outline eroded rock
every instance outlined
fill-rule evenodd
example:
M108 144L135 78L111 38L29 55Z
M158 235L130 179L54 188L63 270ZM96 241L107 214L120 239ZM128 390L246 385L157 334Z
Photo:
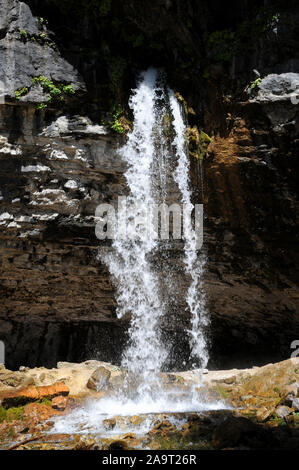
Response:
M106 389L109 380L111 375L111 372L104 367L100 367L93 372L87 383L88 388L96 391L100 391Z

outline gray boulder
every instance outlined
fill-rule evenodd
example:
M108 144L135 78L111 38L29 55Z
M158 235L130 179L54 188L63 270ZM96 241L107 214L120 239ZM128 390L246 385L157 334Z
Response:
M274 74L270 74L263 78L258 88L258 92L256 97L252 101L263 103L289 102L293 104L299 104L299 73L289 72L291 73Z
M264 111L273 125L274 131L279 132L284 132L284 126L291 126L295 129L298 125L299 101L299 73L289 72L291 73L274 74L270 74L263 78L257 88L257 92L255 96L249 100L252 103L256 103L261 105Z
M84 83L72 65L62 58L57 48L51 47L51 40L47 41L49 34L44 25L41 27L39 19L33 16L28 5L17 0L0 0L0 9L1 13L0 22L0 61L1 65L0 72L0 82L1 94L7 96L14 98L15 96L14 91L26 87L31 88L25 96L21 97L21 101L36 102L46 101L47 95L38 83L32 87L32 77L44 76L54 81L72 83L74 90L86 89ZM40 42L31 39L32 35L36 37L40 36L42 34L45 40ZM26 33L23 39L20 32L22 30Z

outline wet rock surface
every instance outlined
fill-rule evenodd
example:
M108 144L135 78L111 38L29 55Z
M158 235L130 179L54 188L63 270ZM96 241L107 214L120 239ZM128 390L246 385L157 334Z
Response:
M44 374L43 381L54 382L46 388L58 394L52 401L48 398L53 395L42 396L24 405L12 406L2 400L11 393L3 383L0 388L2 403L0 410L0 448L4 449L13 447L22 450L57 450L61 449L84 450L143 449L207 449L296 449L299 441L299 418L298 411L286 405L291 395L293 401L298 400L299 359L291 359L283 362L245 370L209 371L200 386L198 375L188 371L172 374L176 377L184 377L184 381L189 387L198 384L198 392L209 403L222 403L223 409L204 411L153 413L134 415L119 415L103 418L102 428L86 428L86 423L82 422L82 429L72 433L55 431L55 421L71 417L93 399L95 414L97 401L113 396L108 384L104 392L96 392L88 388L86 378L102 367L110 371L111 376L119 372L119 368L107 363L92 361L80 364L63 363L56 369L30 369L25 372L29 376L35 376L36 383L40 382L40 371ZM58 390L54 380L58 376L64 377ZM174 388L183 391L185 386L177 382ZM69 384L70 396L65 396L66 387L65 383ZM168 380L166 373L164 383Z

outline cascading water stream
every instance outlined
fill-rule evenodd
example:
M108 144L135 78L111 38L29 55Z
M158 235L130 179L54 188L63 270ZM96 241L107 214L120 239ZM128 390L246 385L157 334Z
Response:
M171 245L173 239L156 241L157 227L153 222L151 208L153 204L160 204L176 198L187 213L193 211L189 178L189 161L184 112L174 93L165 86L163 74L153 68L141 74L139 83L129 102L134 114L134 130L129 134L127 142L120 150L121 157L127 164L126 178L129 194L119 214L115 236L108 254L101 255L116 283L117 314L120 319L129 314L131 318L129 333L130 341L123 355L122 365L127 371L126 378L123 384L104 398L91 401L68 416L57 418L53 432L105 432L103 424L106 417L146 414L146 426L151 426L156 413L181 413L224 408L222 401L210 402L203 391L199 392L199 377L196 371L188 376L189 386L165 385L159 374L166 360L169 349L162 338L161 329L163 320L171 307L168 276L160 273L158 260L161 252ZM190 315L190 327L188 331L191 355L197 365L205 367L208 360L207 344L205 335L209 322L203 286L204 255L199 256L195 228L190 217L184 217L183 258L183 267L189 286L186 293L185 306ZM144 226L144 213L148 215ZM127 231L124 237L124 225Z
M129 331L130 344L124 354L122 364L139 382L139 393L149 392L155 380L155 373L160 370L166 358L166 352L162 345L159 332L159 321L163 315L164 307L159 294L159 282L148 257L156 249L157 243L152 237L148 235L147 228L152 229L136 222L155 203L152 171L156 149L153 134L153 130L156 120L156 102L160 88L157 84L158 72L153 68L142 74L140 84L131 98L130 103L134 116L134 129L128 138L128 142L120 151L122 158L128 164L128 169L125 174L130 193L126 201L126 214L130 214L126 228L126 236L118 232L112 244L112 252L105 259L111 273L116 280L117 290L117 314L119 318L131 313L131 323Z
M185 136L186 132L183 110L173 92L165 88L161 72L151 69L141 75L139 84L132 96L130 102L134 117L134 130L129 134L127 142L120 151L122 159L129 165L125 175L130 192L126 204L131 218L136 223L128 223L126 237L122 233L118 233L112 244L112 252L104 259L116 281L117 291L117 313L120 318L127 314L131 314L131 325L129 330L130 344L123 357L123 366L136 377L139 377L141 391L153 391L153 383L167 356L167 352L162 344L160 330L160 323L166 311L161 298L159 279L149 258L157 248L157 241L151 236L155 229L152 225L147 231L142 224L138 226L135 221L156 203L166 202L167 194L167 163L172 157L178 162L173 178L179 189L181 196L179 201L184 207L185 211L192 211L191 192L189 186L189 159ZM191 217L184 217L184 262L186 274L191 281L186 297L187 306L191 314L190 343L192 357L203 367L207 365L208 355L205 337L205 330L208 325L208 318L203 287L204 256L197 257L196 233L191 221ZM166 117L171 125L173 138L170 146L164 139L164 121Z
M184 221L184 247L185 255L184 259L186 272L191 279L191 283L187 292L186 299L191 315L191 329L188 331L190 336L191 355L195 359L199 360L201 368L205 368L208 362L208 354L206 336L206 331L209 324L209 317L206 305L205 293L203 283L204 266L206 261L203 253L198 257L197 248L197 240L195 230L192 226L191 218L185 216ZM176 149L176 155L178 162L174 177L181 192L182 198L182 202L185 206L186 210L192 212L193 206L191 199L191 195L189 179L189 167L188 148L185 137L186 133L186 126L183 113L180 105L173 92L170 89L170 104L174 120L173 123L175 134L174 144Z

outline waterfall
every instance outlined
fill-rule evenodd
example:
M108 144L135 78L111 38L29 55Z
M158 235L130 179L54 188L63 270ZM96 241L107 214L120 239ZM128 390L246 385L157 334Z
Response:
M127 165L125 176L129 193L126 199L119 204L116 228L111 246L106 253L101 255L115 281L116 286L117 314L120 319L130 314L129 343L123 355L122 364L127 372L122 383L101 399L92 400L68 416L57 417L54 432L90 432L95 430L104 434L108 432L105 427L105 419L115 416L129 416L147 414L142 430L147 433L156 421L156 413L181 413L224 408L225 404L219 401L212 403L204 388L200 388L197 370L186 373L193 378L189 384L168 382L167 374L159 374L169 354L170 336L166 342L161 333L163 322L173 308L171 294L177 287L180 296L180 286L172 285L172 279L164 264L168 249L174 246L174 238L157 240L157 226L154 222L151 209L153 204L167 204L176 200L185 213L190 213L194 209L190 187L188 146L185 139L186 129L184 112L173 92L166 87L163 72L150 69L142 74L130 100L134 118L134 129L128 136L127 142L120 150L120 155ZM182 304L190 316L190 326L186 332L189 338L191 355L196 365L206 366L208 358L206 339L206 330L209 323L204 294L203 281L205 259L203 254L198 255L196 228L189 217L183 217L184 229L183 237L174 248L179 272L188 284ZM121 434L124 429L116 427L111 433ZM181 277L178 282L184 284Z
M161 322L167 313L167 307L164 302L159 275L156 271L154 258L158 253L158 241L153 237L148 235L156 234L150 209L153 205L167 200L167 180L171 176L178 189L178 201L184 208L184 214L193 209L189 179L189 164L188 147L186 143L186 126L183 110L172 91L166 88L163 82L163 73L154 69L141 73L138 85L134 91L129 103L134 115L134 130L129 134L127 142L120 150L121 157L127 164L126 179L129 192L123 214L118 221L118 228L127 219L127 228L126 237L117 229L110 253L103 258L115 280L116 287L117 313L119 319L129 314L131 318L129 330L129 344L123 355L122 365L134 376L140 378L139 391L152 393L155 380L167 357L168 351L161 338ZM195 230L192 225L191 218L184 217L184 263L185 274L190 284L186 294L186 308L191 314L189 333L191 355L202 367L206 366L208 358L205 336L208 320L203 286L204 256L198 257ZM140 221L145 212L150 214L147 219L147 228ZM165 137L165 118L171 130L167 140ZM174 173L172 176L167 166L174 162Z
M206 331L209 324L209 317L206 305L205 293L203 283L204 266L206 261L204 254L198 255L196 245L196 235L195 230L192 226L191 219L187 217L184 220L184 237L185 265L186 273L192 280L187 292L186 299L191 315L191 328L188 332L190 337L191 356L200 361L201 368L205 368L208 362L208 354L206 338ZM173 124L175 132L174 145L176 149L176 156L178 162L174 177L181 192L182 201L188 211L193 211L193 206L191 199L191 193L189 179L189 165L188 146L185 139L186 131L186 127L183 113L180 105L173 92L170 89L170 104L174 119Z
M111 273L117 281L117 314L120 319L127 314L131 314L131 324L129 330L130 344L124 354L122 363L124 367L138 377L142 377L141 386L146 389L152 385L153 374L161 369L166 357L166 353L162 344L159 331L159 322L163 315L164 307L160 297L158 279L148 257L156 249L157 243L152 237L148 237L143 233L144 227L132 224L128 226L127 237L116 236L112 244L112 251L105 259ZM150 208L154 203L152 167L154 163L155 149L153 130L156 120L156 100L160 89L157 83L157 70L151 69L141 75L139 85L130 99L130 103L134 116L134 130L129 135L127 144L120 150L121 156L128 166L125 175L130 192L126 203L131 219L138 220L145 208Z

